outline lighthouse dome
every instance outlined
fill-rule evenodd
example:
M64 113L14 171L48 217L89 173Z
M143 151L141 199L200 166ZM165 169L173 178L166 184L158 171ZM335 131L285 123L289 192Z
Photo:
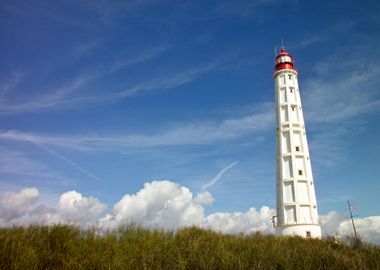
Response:
M296 70L295 67L293 57L283 48L282 48L279 54L276 56L275 61L275 72L281 70L285 69L289 69Z

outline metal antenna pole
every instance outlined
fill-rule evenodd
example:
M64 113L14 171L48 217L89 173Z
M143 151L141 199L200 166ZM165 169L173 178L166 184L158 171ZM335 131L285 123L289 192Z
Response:
M349 200L347 201L348 205L348 208L350 213L350 217L352 222L354 233L356 239L358 239L356 230L353 218L352 211L352 207Z

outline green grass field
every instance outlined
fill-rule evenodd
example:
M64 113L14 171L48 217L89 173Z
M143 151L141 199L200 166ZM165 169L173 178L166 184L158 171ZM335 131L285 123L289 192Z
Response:
M351 244L337 244L331 239L319 240L294 237L284 237L264 236L258 233L247 236L239 235L227 235L197 228L186 228L175 233L157 230L148 230L133 226L127 226L100 236L93 230L82 230L71 226L59 225L50 227L42 226L32 226L25 228L12 228L0 229L0 269L7 269L179 269L380 269L380 247L372 245L359 243Z

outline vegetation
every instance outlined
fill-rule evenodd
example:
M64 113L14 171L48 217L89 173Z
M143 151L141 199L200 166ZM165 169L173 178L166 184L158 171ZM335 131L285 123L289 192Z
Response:
M7 269L180 269L380 269L380 247L362 243L353 245L349 243L337 244L331 239L318 240L314 239L304 239L297 237L284 237L264 236L258 233L247 236L239 235L226 235L193 227L180 230L175 233L157 230L148 230L135 226L122 227L117 230L100 235L95 229L84 230L66 225L48 226L32 226L25 228L12 228L0 229L0 269Z

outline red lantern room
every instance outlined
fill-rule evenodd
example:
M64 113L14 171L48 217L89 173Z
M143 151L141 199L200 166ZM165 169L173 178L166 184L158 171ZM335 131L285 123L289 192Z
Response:
M291 69L296 71L295 66L293 59L293 57L283 48L282 48L280 53L276 56L275 61L275 72L285 69Z

